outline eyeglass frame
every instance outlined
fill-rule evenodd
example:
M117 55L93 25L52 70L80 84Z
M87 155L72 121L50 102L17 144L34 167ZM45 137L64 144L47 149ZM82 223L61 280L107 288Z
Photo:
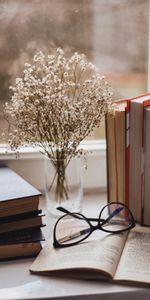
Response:
M122 233L131 229L135 227L135 221L133 215L131 211L125 204L118 202L113 202L106 204L101 210L99 214L99 218L88 218L82 214L81 213L71 212L66 209L62 207L58 207L57 209L65 213L65 215L61 216L56 222L53 231L53 246L55 249L69 247L69 246L73 246L78 244L89 237L95 230L101 230L105 232L113 234L117 234ZM56 229L57 225L61 219L65 217L67 215L69 215L79 219L81 218L85 220L89 226L89 233L80 240L69 244L60 244L56 238ZM100 222L105 221L105 222L109 220L107 219L105 220L100 218L100 217L102 213L105 208L110 206L114 204L118 204L124 207L130 214L131 219L131 223L127 228L121 229L115 231L111 231L103 228L102 226L104 223L101 224ZM97 225L94 225L90 223L93 222L97 222ZM111 219L113 217L112 215Z

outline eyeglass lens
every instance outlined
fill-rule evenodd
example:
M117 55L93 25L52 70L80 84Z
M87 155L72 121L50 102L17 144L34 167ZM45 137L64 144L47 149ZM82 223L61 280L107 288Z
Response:
M99 220L103 220L105 221L100 221L101 225L101 227L103 230L107 230L110 232L115 232L129 228L132 224L132 217L130 212L127 207L126 207L121 204L117 203L113 203L103 208L100 214Z
M84 239L89 233L91 229L89 223L79 214L76 214L72 215L65 215L61 218L57 224L56 231L56 238L59 244L62 245L66 245L71 243L78 242Z

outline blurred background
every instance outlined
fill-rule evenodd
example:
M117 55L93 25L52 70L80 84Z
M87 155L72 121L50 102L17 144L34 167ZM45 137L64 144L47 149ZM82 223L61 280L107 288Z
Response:
M3 106L5 102L10 100L9 86L15 82L15 78L20 76L26 62L31 62L36 51L41 50L46 53L50 53L57 47L61 46L66 52L70 53L77 51L86 55L88 59L94 63L99 69L100 75L105 75L108 80L114 89L114 100L133 96L147 92L148 66L148 50L149 28L149 0L63 0L0 0L0 133L6 125L7 127L3 114ZM105 136L103 123L100 128L95 130L92 135L87 139L99 139Z

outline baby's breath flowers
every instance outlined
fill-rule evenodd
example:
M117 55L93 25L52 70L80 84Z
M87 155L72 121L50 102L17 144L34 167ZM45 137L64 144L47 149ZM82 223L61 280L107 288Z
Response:
M70 58L66 58L62 49L58 48L54 54L45 56L42 52L38 52L34 57L33 64L25 64L25 67L22 78L17 78L15 86L11 87L12 95L10 102L5 104L5 110L7 118L11 123L11 131L9 135L9 144L13 150L17 150L21 145L28 144L39 147L41 152L47 155L47 157L53 160L55 164L58 159L63 161L63 168L65 168L72 157L77 155L80 151L78 147L81 141L92 132L94 128L100 125L103 116L108 110L111 103L112 90L105 78L100 76L96 68L92 63L88 62L83 54L74 53ZM61 189L62 197L67 197L65 193ZM61 179L64 183L64 178Z

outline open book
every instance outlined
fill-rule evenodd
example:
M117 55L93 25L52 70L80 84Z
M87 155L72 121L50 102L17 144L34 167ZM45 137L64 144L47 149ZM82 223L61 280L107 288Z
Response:
M30 268L30 272L38 274L47 274L54 275L59 273L60 277L63 274L69 274L69 278L73 275L85 278L106 278L112 281L126 283L137 283L150 284L150 228L138 226L131 230L131 231L120 234L110 234L97 230L86 240L75 246L58 249L54 249L52 245L52 239L48 240L45 246L33 263Z

